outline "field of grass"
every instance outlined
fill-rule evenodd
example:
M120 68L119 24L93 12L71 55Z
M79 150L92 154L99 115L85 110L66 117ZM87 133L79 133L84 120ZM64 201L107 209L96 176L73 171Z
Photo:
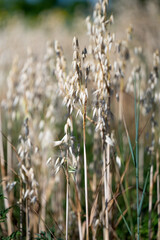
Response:
M1 26L0 51L1 100L0 121L0 184L0 239L40 240L61 239L72 240L81 239L105 240L120 239L160 239L160 179L159 175L160 161L159 151L160 137L159 123L160 103L160 54L159 10L156 4L150 3L143 8L137 3L122 0L116 7L113 16L109 9L107 0L103 0L96 3L92 13L86 19L79 15L68 19L61 10L42 14L35 21L27 20L22 16L14 16Z

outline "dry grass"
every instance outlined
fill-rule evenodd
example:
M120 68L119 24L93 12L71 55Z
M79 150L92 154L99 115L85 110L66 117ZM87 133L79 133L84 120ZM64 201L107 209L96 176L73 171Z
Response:
M126 4L119 10L123 13L123 17L119 14L113 26L113 16L107 14L108 1L104 0L96 4L92 17L86 19L87 36L82 25L83 19L77 18L70 29L64 26L64 21L58 13L53 16L42 16L38 27L34 25L31 29L22 20L21 24L13 18L1 32L0 46L1 54L2 84L7 78L7 89L1 102L2 109L1 146L1 165L2 191L6 198L4 202L4 209L15 204L17 209L9 212L7 223L0 223L1 236L9 236L11 232L19 230L21 234L20 239L30 239L38 234L40 239L46 239L39 234L49 234L52 239L105 239L154 239L159 238L159 153L159 112L158 107L160 102L159 83L159 66L160 62L159 45L158 17L155 6L150 3L147 12L134 5L130 13ZM19 55L10 67L12 59L15 54ZM58 39L53 42L47 39ZM134 16L141 16L140 23L139 18ZM132 21L132 26L128 25Z

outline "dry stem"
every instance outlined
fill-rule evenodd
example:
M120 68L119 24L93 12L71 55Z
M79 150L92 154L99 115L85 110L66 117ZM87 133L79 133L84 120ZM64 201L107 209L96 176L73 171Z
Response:
M2 184L3 191L4 197L4 203L5 209L9 208L9 197L8 193L6 189L6 183L5 179L6 175L5 174L5 167L4 154L3 145L2 134L0 134L0 153L1 163L0 161L1 166L1 170ZM7 222L8 236L11 235L12 231L11 214L10 210L9 213L7 215ZM1 115L1 110L0 112L0 132L2 132L2 128Z
M85 197L86 213L86 240L89 240L89 224L88 209L88 194L87 179L87 164L86 149L86 135L85 131L86 119L86 110L87 98L85 101L83 112L83 142L84 158L84 176L85 180L84 178L85 182Z

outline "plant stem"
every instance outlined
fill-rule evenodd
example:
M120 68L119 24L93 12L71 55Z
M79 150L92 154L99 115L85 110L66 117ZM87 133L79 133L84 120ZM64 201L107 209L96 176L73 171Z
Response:
M131 211L131 207L129 203L130 202L130 198L128 188L129 187L128 182L128 176L127 174L127 179L125 179L125 189L127 189L126 191L126 195L125 193L123 185L121 183L121 191L124 192L123 195L124 200L126 207L128 210L129 219L130 223L130 226L132 234L132 239L135 239L134 234L133 235L134 230L133 230L134 228L132 215Z
M86 149L86 134L85 130L86 120L86 110L87 98L85 101L83 112L83 142L84 158L84 172L85 188L85 199L86 215L86 240L89 240L89 224L88 209L88 194L87 179L87 164Z
M160 177L159 172L159 153L157 150L156 158L157 176L157 200L158 204L157 208L158 222L158 227L157 236L157 240L159 240L160 238L160 216L159 218L160 214L160 179L159 175Z
M143 186L144 181L143 177L144 179L144 140L145 139L141 138L139 146L139 182L140 186Z
M153 156L151 156L151 160L150 173L150 179L149 194L149 210L148 208L149 214L148 229L149 232L148 233L149 240L152 239L152 215L151 217L152 213L152 204L153 188Z
M136 82L136 78L134 82L135 98L135 121L136 137L135 141L136 145L136 192L137 208L137 240L141 239L140 238L140 224L139 207L139 138L138 134L139 132L139 102L137 107L137 97Z
M45 174L42 178L42 188L41 203L41 210L40 223L40 227L39 225L40 231L45 231L46 228L45 227L46 211L46 185L47 187L46 182L46 180L44 178ZM44 175L44 172L43 173Z
M20 240L23 240L23 207L22 192L22 180L20 176L20 197L19 201L20 213Z
M106 168L107 178L107 190L106 188L107 192L107 199L106 197L107 204L106 209L107 207L107 220L106 218L107 228L108 235L107 237L109 240L109 216L108 207L108 203L110 200L111 196L110 187L111 189L110 182L110 146L107 142L107 164Z
M26 240L30 240L30 233L31 235L30 228L30 211L29 200L27 197L26 202Z
M3 145L2 134L2 130L1 113L1 109L0 112L0 160L1 172L2 182L2 186L4 197L4 203L5 209L9 208L9 197L8 193L6 189L6 183L5 178L6 176L5 171L5 167L4 152ZM12 231L11 214L10 210L7 215L7 222L8 236L11 235Z
M75 176L75 184L76 194L77 210L78 225L79 235L79 240L83 240L82 234L82 230L81 215L81 203L80 205L81 199L80 188L79 188L81 176L80 171L79 153L79 147L78 150L78 156L77 160L78 164L77 174Z
M12 179L12 173L11 168L12 170L12 150L10 142L11 144L11 137L9 134L7 138L8 139L7 144L7 174L10 178L11 181Z
M66 240L68 239L68 230L69 216L69 181L68 176L69 178L68 173L68 163L67 165L66 178L67 182L67 186L65 187L67 187L66 192Z
M102 175L103 173L104 185L104 204L103 202L104 207L105 221L104 226L105 224L105 227L103 231L104 237L105 240L108 240L109 238L109 232L108 223L109 219L108 221L109 218L108 213L108 209L106 205L107 202L108 204L107 190L108 192L107 187L107 180L106 165L106 152L104 142L103 144L103 171Z
M79 236L79 240L83 240L82 233L82 229L81 220L81 216L79 211L78 213L78 222Z
M137 202L137 239L139 240L140 236L139 230L140 224L139 209L139 168L138 153L138 141L136 137L136 186Z

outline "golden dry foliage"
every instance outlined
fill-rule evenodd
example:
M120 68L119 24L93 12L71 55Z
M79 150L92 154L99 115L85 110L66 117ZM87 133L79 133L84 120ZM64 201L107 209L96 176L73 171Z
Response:
M158 24L159 18L155 6L150 2L144 11L134 3L129 11L127 4L118 6L123 15L118 14L114 24L113 14L109 14L108 0L97 1L92 15L84 20L75 18L71 33L65 28L57 13L53 18L50 14L46 19L42 18L39 27L28 29L22 24L16 23L14 30L11 22L2 32L1 41L4 45L1 49L4 61L1 60L2 73L4 77L11 62L11 57L16 51L20 56L15 58L7 78L7 90L1 102L2 113L1 140L1 165L2 189L4 196L4 208L16 205L17 211L9 211L6 225L1 221L0 226L1 236L9 236L13 231L20 230L20 239L31 239L37 235L40 239L78 239L82 240L97 239L159 239L160 225L158 217L160 213L159 204L159 108L160 98L159 69L160 65ZM47 42L45 51L44 46L47 38L56 38L57 40ZM6 38L7 32L13 41L11 46ZM26 45L31 45L25 56ZM86 22L86 35L83 27L84 21ZM5 53L7 44L11 47ZM155 23L154 13L157 17ZM150 21L146 16L151 16Z

